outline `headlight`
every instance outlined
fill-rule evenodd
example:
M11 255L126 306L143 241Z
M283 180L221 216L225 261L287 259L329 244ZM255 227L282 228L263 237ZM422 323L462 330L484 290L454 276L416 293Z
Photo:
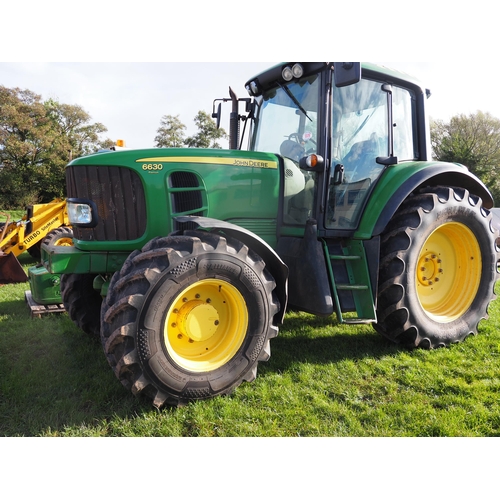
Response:
M93 201L82 199L71 198L66 200L67 211L69 222L72 226L81 227L95 227L98 221L97 216L97 207Z
M282 77L286 82L291 81L293 77L293 73L291 68L288 66L284 68L282 72Z
M302 77L304 73L304 70L301 64L297 63L292 66L293 67L287 66L282 70L282 77L286 82L290 81L294 78L298 79Z
M249 95L252 96L256 96L260 95L260 88L258 82L259 81L253 80L246 86L246 89Z

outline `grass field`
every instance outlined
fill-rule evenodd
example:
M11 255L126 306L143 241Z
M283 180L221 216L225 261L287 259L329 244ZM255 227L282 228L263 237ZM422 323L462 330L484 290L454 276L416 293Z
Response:
M107 364L99 342L77 329L65 314L31 319L24 295L27 284L0 286L0 436L7 436L307 436L311 437L500 436L500 301L495 301L490 308L490 320L481 323L480 334L454 347L432 351L401 349L389 343L367 326L340 326L334 318L318 318L304 313L288 313L279 336L271 342L272 354L270 361L260 365L256 382L243 384L230 396L196 403L177 409L156 410L145 400L136 398L122 387ZM28 254L23 254L19 260L26 268L34 263Z

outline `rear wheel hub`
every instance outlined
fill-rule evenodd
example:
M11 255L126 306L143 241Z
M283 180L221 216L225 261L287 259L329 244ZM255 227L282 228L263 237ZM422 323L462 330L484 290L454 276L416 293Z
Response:
M441 323L448 323L462 316L471 305L477 293L481 278L482 266L481 251L476 236L466 225L456 222L448 222L434 230L424 243L418 257L418 264L416 275L417 294L421 305L428 317Z

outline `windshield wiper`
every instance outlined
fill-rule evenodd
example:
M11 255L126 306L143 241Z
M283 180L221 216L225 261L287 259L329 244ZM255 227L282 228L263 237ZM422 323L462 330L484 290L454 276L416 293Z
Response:
M293 102L306 117L307 118L312 122L313 120L308 116L306 111L299 102L286 85L284 85L279 82L277 82L281 89L283 89Z

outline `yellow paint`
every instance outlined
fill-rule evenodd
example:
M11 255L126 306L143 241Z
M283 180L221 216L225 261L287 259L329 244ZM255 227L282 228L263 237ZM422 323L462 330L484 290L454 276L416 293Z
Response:
M232 158L210 157L154 157L137 159L136 163L158 164L159 162L168 163L197 163L212 164L236 166L270 169L277 169L277 162L264 160L244 158Z
M229 362L241 346L246 336L248 327L248 314L245 300L239 291L232 285L225 281L218 279L206 279L197 282L183 290L176 298L165 316L164 341L167 351L172 358L181 368L194 372L200 373L214 370Z
M416 271L416 288L419 301L427 316L440 323L447 323L455 320L463 316L471 305L477 293L480 283L482 268L481 250L474 234L468 227L463 224L455 222L449 222L437 228L427 239L424 243L419 254L418 263Z

